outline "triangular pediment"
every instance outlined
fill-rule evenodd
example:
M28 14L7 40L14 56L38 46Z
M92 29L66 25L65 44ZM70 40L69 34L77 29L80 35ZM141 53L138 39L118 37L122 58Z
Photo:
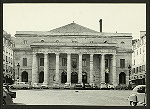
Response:
M88 28L75 23L71 23L69 24L64 26L51 30L50 31L50 32L55 33L97 33L97 31L93 30Z

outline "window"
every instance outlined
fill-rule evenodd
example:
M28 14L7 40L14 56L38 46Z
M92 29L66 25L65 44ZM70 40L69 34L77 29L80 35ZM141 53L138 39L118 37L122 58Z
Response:
M143 69L142 67L143 71L145 71L145 65L142 65Z
M67 66L67 58L62 58L62 66Z
M23 66L27 66L27 58L23 58Z
M82 66L86 66L86 59L82 59Z
M27 40L24 40L24 44L27 44Z
M44 39L42 39L41 42L44 42Z
M108 43L108 41L104 41L104 43Z
M8 62L7 57L6 55L6 62Z
M44 58L40 58L40 66L44 66Z
M122 40L121 44L125 44Z
M139 68L139 72L141 72L141 65Z
M108 59L105 59L105 67L108 67L109 65Z
M138 67L136 67L136 73L138 73Z
M138 49L137 51L137 56L138 54Z
M134 66L135 64L135 58L134 60Z
M141 47L140 49L140 55L141 53Z
M133 73L135 73L135 68L133 68Z
M120 66L121 68L125 68L125 59L120 59Z

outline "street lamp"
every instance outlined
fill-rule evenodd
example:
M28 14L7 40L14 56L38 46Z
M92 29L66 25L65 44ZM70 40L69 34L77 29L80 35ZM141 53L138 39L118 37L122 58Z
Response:
M131 70L131 66L130 65L128 66L129 72L129 86L130 84L130 78Z
M19 80L19 69L20 67L19 62L17 66L18 70L18 75L17 79Z

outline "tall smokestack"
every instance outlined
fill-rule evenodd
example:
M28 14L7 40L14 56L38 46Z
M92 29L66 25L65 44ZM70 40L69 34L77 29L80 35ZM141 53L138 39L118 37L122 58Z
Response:
M100 32L102 32L102 19L99 20L100 28Z

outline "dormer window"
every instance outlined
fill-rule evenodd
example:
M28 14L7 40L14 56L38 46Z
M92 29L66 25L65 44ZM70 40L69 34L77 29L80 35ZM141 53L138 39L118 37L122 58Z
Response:
M42 39L41 42L44 42L44 39Z
M108 41L104 41L104 43L108 43Z
M77 43L77 41L72 41L72 43Z
M24 40L24 44L27 44L27 40Z
M93 41L90 41L90 43L93 43Z
M121 44L125 44L122 40Z
M60 40L56 40L57 44L59 41Z

